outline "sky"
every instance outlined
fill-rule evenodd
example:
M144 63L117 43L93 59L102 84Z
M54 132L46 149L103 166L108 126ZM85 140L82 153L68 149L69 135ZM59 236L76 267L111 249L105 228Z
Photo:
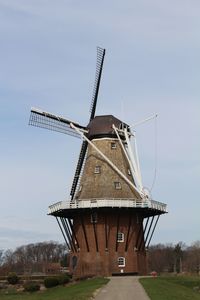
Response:
M133 0L115 1L21 0L0 0L0 163L0 249L14 248L23 244L51 240L63 242L62 236L54 218L47 215L48 206L56 202L69 200L69 193L80 148L81 140L72 137L27 125L31 107L36 107L73 120L83 125L88 123L96 66L96 46L106 47L106 53L97 107L97 115L112 114L131 125L157 112L158 118L137 127L136 133L144 186L151 188L156 167L156 180L151 192L153 199L167 204L168 214L162 215L155 231L152 243L176 243L180 241L190 244L200 239L200 202L198 194L200 174L200 141L199 137L200 127L199 115L200 105L200 2L196 0Z

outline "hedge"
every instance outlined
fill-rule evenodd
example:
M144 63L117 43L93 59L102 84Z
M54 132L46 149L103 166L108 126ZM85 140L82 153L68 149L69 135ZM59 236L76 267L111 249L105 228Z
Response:
M40 285L38 283L32 282L27 282L22 286L24 287L24 291L30 292L34 292L40 290Z
M19 279L19 278L16 273L12 272L8 274L7 279L8 283L14 285L18 283Z
M59 281L58 277L47 277L46 279L45 277L44 284L46 288L49 288L59 285Z

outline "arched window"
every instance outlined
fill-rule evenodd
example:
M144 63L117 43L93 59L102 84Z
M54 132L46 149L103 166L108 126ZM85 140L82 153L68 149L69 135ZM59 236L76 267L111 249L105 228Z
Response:
M118 257L118 266L121 267L125 267L125 258L123 257Z

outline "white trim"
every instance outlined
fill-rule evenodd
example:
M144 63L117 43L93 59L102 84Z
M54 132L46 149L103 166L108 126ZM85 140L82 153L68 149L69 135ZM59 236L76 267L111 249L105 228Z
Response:
M132 175L136 184L138 190L143 194L142 191L142 184L140 176L140 172L138 168L137 161L139 164L139 160L137 158L137 153L135 153L135 156L133 153L130 142L127 130L126 131L126 127L124 131L126 142L128 147L127 148L127 152L128 152L131 164L130 165L132 173Z
M154 209L164 213L167 212L166 208L166 204L152 200L148 199L142 200L143 199L123 198L94 198L90 199L82 199L76 200L76 202L65 201L61 201L54 204L50 205L48 210L48 214L52 214L63 210L67 210L83 208L94 208L109 207L113 208L115 207L120 208L124 207L125 208L145 208Z
M118 133L118 131L114 124L112 125L114 126L112 126L117 136L119 142L124 153L130 167L131 169L131 162L128 156L127 151L125 145L122 141ZM126 144L128 147L127 143Z
M101 138L95 138L91 140L95 141L99 141L100 139L100 141L105 140L114 141L118 141L118 139L116 138L103 137Z
M134 143L134 147L133 149L136 162L138 177L139 177L139 181L141 184L143 190L142 179L141 172L140 168L139 159L137 148L137 146L135 134L133 135Z
M113 126L112 126L118 138L119 142L127 160L133 177L136 187L141 192L143 191L142 184L141 174L139 165L139 161L137 152L136 141L135 136L133 135L135 143L134 146L134 153L133 153L130 142L129 138L129 134L126 127L123 131L117 129L113 123ZM123 132L125 139L127 147L125 147L125 143L123 142L122 141L118 133L118 131Z

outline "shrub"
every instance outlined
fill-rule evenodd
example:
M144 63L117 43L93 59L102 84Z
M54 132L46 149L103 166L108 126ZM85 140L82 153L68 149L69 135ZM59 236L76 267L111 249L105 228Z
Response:
M59 285L59 281L57 277L48 277L44 279L44 284L46 288L49 288Z
M61 274L63 275L58 276L59 284L62 285L66 284L70 281L70 277L66 274Z
M16 273L12 272L8 274L7 279L7 280L9 284L13 284L14 285L18 283L19 279L19 278Z
M40 290L40 285L38 283L32 282L27 282L22 286L24 287L24 291L30 292L34 292Z

